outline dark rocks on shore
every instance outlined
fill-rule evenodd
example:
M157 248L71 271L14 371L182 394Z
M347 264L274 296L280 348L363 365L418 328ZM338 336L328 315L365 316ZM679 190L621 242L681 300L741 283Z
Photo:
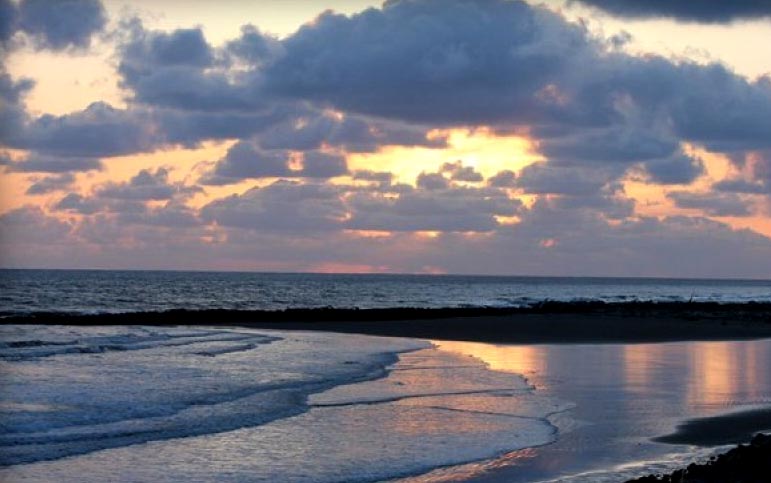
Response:
M758 323L771 324L771 303L763 302L729 303L707 302L667 302L645 301L611 302L597 301L542 301L531 305L519 307L464 307L430 308L406 307L364 309L327 307L309 308L292 308L281 310L242 310L220 309L196 310L175 309L167 311L99 314L55 313L40 312L26 314L0 313L0 318L3 323L23 324L27 323L40 324L94 325L156 324L164 325L210 323L214 320L226 320L232 324L247 322L329 322L426 320L479 317L502 317L522 315L582 315L639 318L670 318L691 321L712 321L738 323Z
M704 464L691 464L687 468L678 470L668 475L650 475L632 480L626 483L652 483L656 482L681 483L758 483L771 481L771 435L757 434L748 445L741 445L712 459Z

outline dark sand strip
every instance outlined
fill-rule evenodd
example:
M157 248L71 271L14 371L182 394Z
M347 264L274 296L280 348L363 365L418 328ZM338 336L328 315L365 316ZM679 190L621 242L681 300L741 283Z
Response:
M759 409L690 420L679 426L675 433L653 439L655 441L673 444L687 444L703 446L711 446L741 443L748 441L757 433L764 430L771 430L771 408L763 408Z
M332 308L308 309L291 309L275 311L205 310L198 311L176 310L157 312L88 315L41 313L1 318L1 322L13 324L110 325L142 325L233 326L285 330L324 331L389 336L517 344L540 343L623 343L703 340L739 340L771 337L771 303L722 304L702 302L696 303L677 302L669 303L639 302L610 303L596 302L545 302L530 307L516 308L431 308L342 309Z

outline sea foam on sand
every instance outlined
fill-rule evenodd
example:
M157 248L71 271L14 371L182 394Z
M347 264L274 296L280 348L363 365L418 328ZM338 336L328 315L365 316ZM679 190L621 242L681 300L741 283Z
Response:
M424 473L439 467L492 458L512 450L543 445L557 438L548 416L568 409L571 405L538 395L520 375L490 371L479 359L443 352L421 341L348 335L217 329L123 327L101 328L16 326L3 328L0 350L4 376L0 405L4 433L0 441L5 466L0 473L2 481L209 481L375 481Z

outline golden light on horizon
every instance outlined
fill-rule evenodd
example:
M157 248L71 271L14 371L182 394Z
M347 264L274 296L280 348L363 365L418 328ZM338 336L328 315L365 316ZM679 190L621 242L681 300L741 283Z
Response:
M429 133L429 139L447 138L446 148L432 148L421 146L387 146L374 153L356 153L348 155L348 163L351 170L387 171L394 174L396 181L414 185L419 174L426 172L437 172L443 163L461 161L464 166L471 166L486 178L490 177L503 170L519 171L524 167L535 162L543 160L542 156L536 152L534 142L523 135L496 135L491 129L482 127L475 129L459 129L434 130Z

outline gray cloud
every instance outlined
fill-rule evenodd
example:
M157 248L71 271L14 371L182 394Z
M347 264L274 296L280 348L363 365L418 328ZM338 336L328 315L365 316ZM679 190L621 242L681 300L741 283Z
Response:
M78 48L84 48L89 46L92 36L103 29L107 21L106 13L103 6L99 0L58 0L53 2L46 0L22 0L18 5L16 27L31 36L35 41L37 47L55 50L59 50L71 47ZM7 5L1 10L7 15L9 11Z
M265 151L250 143L241 141L231 147L224 158L217 162L213 170L204 177L202 181L206 184L229 184L238 182L244 179L255 178L290 176L291 172L289 168L289 153L285 151Z
M89 215L100 211L103 207L99 202L93 199L87 198L77 193L69 193L58 201L54 207L57 210L62 211L66 211L80 214Z
M0 48L2 48L6 42L8 42L15 32L17 27L18 13L15 3L11 0L0 0Z
M168 200L180 196L185 196L202 191L197 187L191 187L180 184L171 183L168 178L168 170L159 168L154 171L142 170L126 183L108 183L99 187L97 191L97 197L106 199L142 201L159 200Z
M740 19L750 20L771 16L771 3L767 0L732 0L728 1L678 0L570 0L579 2L605 11L612 15L627 18L655 18L670 17L680 21L708 23L726 23Z
M343 148L349 152L372 152L382 145L395 145L441 147L447 146L445 138L427 139L427 129L381 120L365 119L352 116L339 117L321 112L300 113L284 122L275 125L260 134L259 140L261 147L273 149L308 150L318 149L325 145Z
M429 190L438 190L447 189L450 184L449 180L440 173L428 173L422 172L417 178L416 183L419 188Z
M330 154L319 151L308 151L303 153L303 168L298 174L303 177L316 178L330 178L347 174L348 171L346 161L344 156L337 154Z
M761 151L757 152L741 153L744 155L737 155L732 158L735 165L746 173L744 177L726 179L714 184L713 188L719 191L752 194L771 194L771 151Z
M62 157L33 153L24 159L10 164L11 168L15 171L26 172L35 172L64 173L78 171L100 170L102 166L100 160L96 158L82 157Z
M751 214L746 200L735 194L729 193L716 194L710 193L692 193L679 191L669 193L667 197L674 201L676 206L681 208L702 210L707 216L747 216Z
M386 196L376 192L360 192L353 195L349 201L353 217L346 223L346 227L363 230L410 231L441 231L445 232L464 231L484 232L493 230L499 226L495 216L512 216L517 213L522 204L517 200L512 200L502 191L490 188L476 188L452 187L443 189L421 190L413 190L401 193L398 197Z
M33 182L26 191L26 194L31 195L36 195L45 194L70 188L75 179L74 175L71 173L65 173L57 175L49 176L39 178L34 178Z
M233 195L210 203L201 209L201 216L205 221L214 222L221 226L260 230L271 230L299 232L332 230L338 228L346 215L346 210L339 196L339 189L327 184L302 184L295 181L280 180L262 188L253 188L242 195Z
M680 152L668 158L650 161L644 163L644 167L651 180L659 184L689 184L705 172L703 161L699 158L690 156L684 153Z
M546 162L541 162L524 167L514 182L515 186L530 194L560 194L576 196L592 196L598 193L615 178L614 173L598 169L590 170L578 168L554 166Z
M45 115L31 121L19 131L10 133L8 144L14 148L29 149L56 156L69 157L109 157L147 151L160 143L159 134L148 114L143 112L117 109L103 102L97 102L92 104L85 110L61 116Z
M502 170L487 180L489 186L493 187L504 188L512 188L516 186L516 175L513 171L509 170Z
M477 183L483 181L482 175L474 170L473 166L463 166L462 161L456 161L451 163L449 162L444 163L440 168L440 172L450 174L450 180Z

